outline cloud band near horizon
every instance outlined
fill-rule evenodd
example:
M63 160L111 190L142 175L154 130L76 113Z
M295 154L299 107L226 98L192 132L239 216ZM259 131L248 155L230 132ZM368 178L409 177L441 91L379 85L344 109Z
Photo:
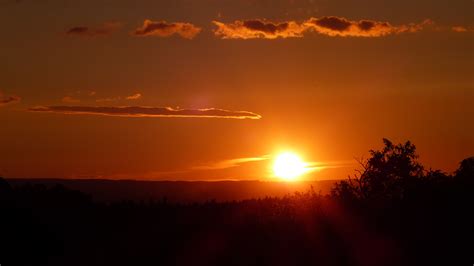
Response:
M154 117L158 118L160 117L167 118L213 118L236 119L262 119L261 115L247 111L234 111L214 108L198 109L182 109L167 107L155 107L133 106L107 107L85 106L40 106L27 109L32 112L42 112L66 114L100 115L106 116L127 117Z
M206 170L218 170L232 168L241 166L245 164L252 163L257 163L263 161L267 161L275 159L274 155L268 154L266 155L251 157L247 157L231 159L217 161L213 162L209 162L205 164L192 167L191 170L199 170L197 171ZM320 161L316 162L305 162L305 168L308 173L314 171L324 170L324 169L352 167L355 163L354 160L345 160L341 161L328 161L324 162Z
M0 107L3 106L14 103L18 102L22 99L20 97L13 95L8 95L10 96L3 95L0 91Z

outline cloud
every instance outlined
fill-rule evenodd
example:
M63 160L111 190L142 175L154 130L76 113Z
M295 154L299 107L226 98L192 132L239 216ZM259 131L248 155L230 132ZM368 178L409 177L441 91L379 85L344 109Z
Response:
M142 96L142 94L138 93L136 93L136 94L128 96L124 99L129 100L137 100L141 98Z
M122 25L122 23L118 22L106 22L99 26L100 27L93 28L85 26L76 26L71 28L66 31L66 35L73 36L91 37L100 36L104 36L109 35L119 29Z
M275 155L266 155L254 157L248 157L232 159L224 160L215 162L211 162L203 165L195 166L190 170L195 170L199 171L204 170L219 170L237 167L242 166L243 164L256 162L267 161L275 159ZM309 173L315 171L320 171L325 169L338 168L342 168L351 167L355 165L354 160L343 160L345 161L309 162L305 162L305 173Z
M223 39L250 39L261 38L266 39L289 38L302 37L309 32L314 32L325 35L347 37L345 36L360 37L378 37L409 32L417 32L423 30L425 27L433 24L432 20L426 20L420 23L413 23L396 26L394 26L388 22L369 20L365 20L353 21L345 18L332 16L326 16L318 18L311 18L300 23L295 21L277 22L271 22L264 20L248 20L242 21L238 20L231 23L225 23L217 21L212 21L217 27L214 31L215 35Z
M149 20L145 20L142 26L138 28L132 33L134 36L141 37L149 36L168 37L177 34L182 37L186 39L192 39L201 32L202 29L190 23L180 22L168 23L165 21L159 21L157 22Z
M123 97L118 96L116 97L101 98L94 100L99 103L102 102L113 102L123 100L123 99L128 100L137 100L141 98L142 96L142 94L141 93L137 93L129 96ZM96 94L94 93L92 96L93 96Z
M262 117L255 113L244 111L233 111L215 108L199 109L177 109L169 107L149 107L135 106L113 107L78 106L41 106L39 107L29 108L29 111L36 112L48 112L66 114L78 114L99 115L125 117L172 117L195 118L217 118L240 119L259 119Z
M231 168L239 166L242 164L252 162L256 162L261 161L268 160L271 158L268 154L263 156L257 157L252 157L242 158L232 159L215 162L210 163L205 165L197 166L193 167L192 170L217 170Z
M78 103L81 101L78 99L74 98L70 96L66 96L62 98L62 102L69 103Z
M325 16L327 17L315 18L311 18L304 23L305 27L310 30L314 31L318 33L330 36L339 36L344 37L348 36L353 37L377 37L408 32L417 32L423 30L426 26L434 24L431 20L426 20L418 24L412 23L398 26L394 26L387 22L368 20L351 21L345 18L332 16Z
M309 169L314 170L319 170L335 168L342 168L351 167L355 165L355 161L353 160L345 160L343 161L337 161L317 162L311 162L307 163L306 167Z
M459 33L465 32L474 31L474 28L470 29L466 27L462 26L455 26L451 27L451 30L455 32L461 32Z
M21 99L20 97L12 95L8 96L4 95L0 92L0 106L6 106L4 105L15 103L20 101Z
M107 98L101 98L94 100L99 103L102 102L112 102L121 100L121 97L111 97Z
M249 39L262 38L266 39L287 38L303 37L303 32L306 30L303 26L293 21L277 23L257 19L257 20L236 21L228 24L217 21L213 21L213 24L218 28L214 30L214 34L224 39Z

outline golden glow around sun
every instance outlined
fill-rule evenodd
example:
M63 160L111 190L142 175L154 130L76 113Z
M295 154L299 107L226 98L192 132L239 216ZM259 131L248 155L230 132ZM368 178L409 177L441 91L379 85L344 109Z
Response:
M289 181L294 181L303 174L307 172L306 164L298 155L291 152L285 152L278 155L275 159L273 166L273 171L275 176L284 180Z

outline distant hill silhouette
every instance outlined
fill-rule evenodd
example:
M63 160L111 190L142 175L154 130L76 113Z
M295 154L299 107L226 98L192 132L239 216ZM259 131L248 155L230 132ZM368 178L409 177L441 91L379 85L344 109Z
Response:
M58 179L8 179L8 182L14 187L22 186L28 184L41 184L49 187L59 184L72 189L80 191L92 196L95 201L107 202L125 200L132 200L136 201L145 200L161 200L164 198L171 202L202 202L210 200L223 201L236 201L248 199L270 197L282 197L297 191L306 192L312 188L317 192L323 194L328 194L337 180L312 181L291 183L281 182L245 181L218 181L214 182L196 181L150 181L128 180L104 180L86 179L82 180Z

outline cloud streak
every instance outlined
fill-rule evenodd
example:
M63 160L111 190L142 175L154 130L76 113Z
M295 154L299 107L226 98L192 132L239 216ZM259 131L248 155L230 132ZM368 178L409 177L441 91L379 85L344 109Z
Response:
M141 98L142 98L142 94L141 93L137 93L126 97L125 99L128 100L137 100Z
M306 164L306 166L308 169L315 170L320 170L338 168L342 168L351 167L355 165L355 161L353 160L346 160L344 161L337 161L317 162L310 162Z
M241 166L248 163L252 163L272 160L275 159L274 155L266 155L255 157L248 157L232 159L218 161L216 162L211 162L206 164L193 167L191 170L203 171L210 170L219 170L237 167ZM343 161L338 161L316 162L305 162L305 173L309 173L314 171L318 171L326 169L341 168L351 167L355 165L355 162L352 160L347 160Z
M215 118L238 119L261 119L261 116L255 113L244 111L233 111L215 108L199 109L180 109L168 107L150 107L136 106L106 107L84 106L42 106L30 108L27 110L34 112L43 112L52 113L71 114L94 115L125 117L153 117L160 118L158 117L181 118Z
M182 22L177 22L169 23L165 21L159 21L145 20L142 26L136 29L132 34L137 37L157 36L158 37L169 37L176 34L186 39L192 39L196 37L200 33L202 29L190 23Z
M20 97L12 95L8 96L4 95L1 93L0 94L0 107L3 106L14 103L18 102L22 99Z
M211 163L210 164L193 167L192 170L217 170L231 168L240 166L242 164L253 162L265 161L270 159L270 155L265 155L263 156L257 157L253 157L241 158L225 160Z
M334 37L381 37L387 35L421 31L426 27L434 23L430 20L426 20L420 23L412 23L395 26L388 22L369 20L364 20L354 21L342 17L328 16L317 18L311 18L302 22L291 21L281 22L272 22L265 20L238 20L231 23L225 23L213 20L213 24L218 27L214 31L215 36L225 39L255 39L259 38L266 39L289 38L300 38L309 32L313 32Z
M104 36L109 35L118 30L122 25L122 23L118 22L106 22L101 25L101 26L94 28L86 26L76 26L68 29L65 33L66 35L70 36L89 37Z
M470 32L474 32L474 27L468 28L470 27L460 26L454 26L450 28L452 29L451 30L455 32L463 33Z

